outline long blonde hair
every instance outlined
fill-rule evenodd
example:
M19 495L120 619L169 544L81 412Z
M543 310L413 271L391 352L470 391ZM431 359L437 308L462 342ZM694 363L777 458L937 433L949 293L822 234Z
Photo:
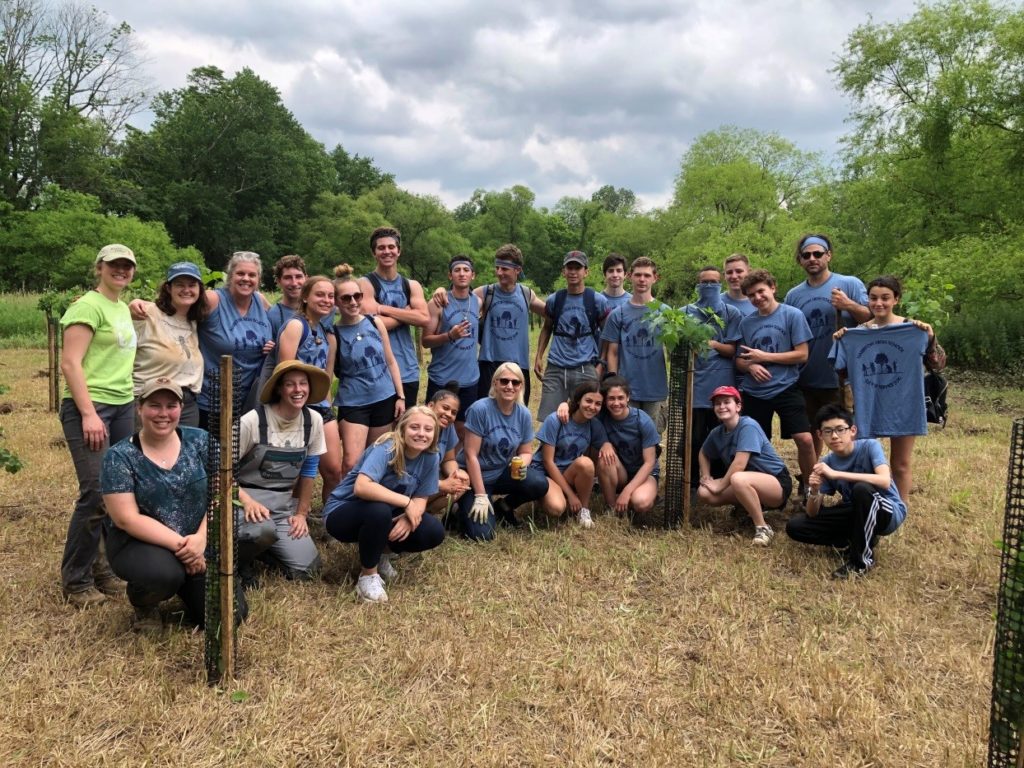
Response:
M393 441L392 456L387 465L392 467L396 474L400 476L405 474L405 450L404 437L408 423L414 415L422 415L429 416L434 424L434 433L432 441L426 452L436 453L441 430L437 416L432 409L423 405L419 405L408 408L397 421L393 430L383 434L374 442L375 446L384 444L389 440Z

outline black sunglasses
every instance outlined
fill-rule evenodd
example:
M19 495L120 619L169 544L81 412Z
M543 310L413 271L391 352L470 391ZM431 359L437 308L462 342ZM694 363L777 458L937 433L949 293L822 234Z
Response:
M357 292L352 294L343 294L338 296L339 303L346 303L352 301L359 303L363 297L363 292Z
M498 379L499 384L502 386L512 386L513 388L517 388L522 385L522 381L518 379L514 378L505 378L503 377Z

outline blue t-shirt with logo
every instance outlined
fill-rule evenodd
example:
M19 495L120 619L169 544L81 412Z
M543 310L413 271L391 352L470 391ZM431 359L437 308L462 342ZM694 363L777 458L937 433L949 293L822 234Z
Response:
M727 292L721 292L721 298L724 303L738 310L743 317L753 314L757 311L751 302L745 298L739 300L735 299Z
M741 321L742 345L773 353L783 353L792 351L796 345L811 341L811 331L802 312L794 307L780 303L772 313L766 316L756 313L747 316ZM773 378L766 382L759 382L749 373L744 375L742 391L761 399L771 399L796 383L799 375L799 365L786 365L775 363L763 364Z
M614 448L618 457L629 476L635 475L643 464L643 452L645 448L655 447L660 444L660 436L652 419L647 413L631 406L623 420L617 420L604 410L599 417L609 440ZM660 472L660 466L657 458L651 476L658 477Z
M537 433L537 439L543 444L554 446L554 463L563 473L578 458L586 453L588 449L598 450L608 439L601 421L596 417L578 424L572 417L565 425L560 421L556 413L552 413L545 419ZM544 468L541 451L537 450L531 464L543 472Z
M382 336L372 319L364 316L354 325L337 325L333 328L337 341L335 372L340 382L334 401L336 405L348 407L363 406L379 402L397 394L393 381L384 356Z
M405 471L400 476L390 464L394 454L394 439L389 439L379 444L372 445L365 450L353 468L333 492L324 507L325 519L342 503L356 498L354 487L358 475L363 474L391 491L411 497L428 497L438 492L440 457L438 452L424 451L414 458L405 457Z
M853 452L848 456L841 456L831 452L821 460L835 471L851 473L874 474L876 466L889 465L881 445L876 439L857 439L853 445ZM891 480L888 489L874 489L888 501L893 516L888 526L884 531L879 531L880 535L888 535L895 531L904 521L907 513L907 507L900 497L895 481ZM821 486L821 493L828 495L838 492L845 503L852 503L852 494L853 484L843 480L832 480L824 479Z
M624 291L622 295L616 296L611 296L602 290L601 295L606 299L606 308L602 317L606 323L609 316L615 309L629 303L632 297L630 292ZM595 340L597 341L599 350L603 338L601 329L595 330Z
M748 452L747 471L755 471L775 476L779 475L787 468L775 450L762 429L755 420L747 416L741 416L737 425L732 431L727 431L723 424L718 424L707 437L701 449L702 453L710 460L720 460L728 469L739 452Z
M927 434L924 388L923 359L927 349L928 334L911 323L900 323L879 328L861 327L850 329L834 344L829 356L838 371L845 369L853 391L855 406L855 420L860 438L905 436Z
M711 394L719 386L736 386L736 374L733 359L724 357L715 350L706 347L696 359L694 376L693 409L708 409L712 407L710 400ZM705 325L709 325L715 329L714 341L727 344L737 344L742 337L740 326L743 316L737 309L723 302L719 307L706 307L698 303L687 305L685 309L686 313ZM709 310L714 312L714 317L708 314Z
M239 371L241 377L237 388L240 393L249 393L262 369L264 358L263 348L266 342L274 338L270 319L258 295L253 295L245 316L240 314L228 290L224 288L218 288L219 304L198 327L199 344L204 363L204 385L197 398L199 409L210 410L209 393L212 381L219 376L220 356L231 355L235 372Z
M625 303L613 310L606 321L602 335L602 339L618 345L618 373L630 381L631 397L636 402L653 402L665 399L668 394L667 374L665 361L664 346L656 340L653 326L644 319L648 311L646 306Z
M832 335L837 329L837 313L831 302L831 291L836 288L841 289L850 299L866 307L868 299L866 288L861 280L855 277L832 273L824 283L818 286L810 286L807 280L794 287L786 294L784 303L797 308L804 314L812 333L812 338L809 343L809 356L800 373L799 382L802 386L810 388L837 388L839 384L836 372L827 357L832 345ZM851 328L857 325L857 321L848 311L842 311L840 319L843 327Z
M393 354L398 364L401 377L403 383L419 382L419 367L414 343L410 326L404 323L400 323L396 328L388 332ZM407 308L409 304L403 285L403 279L401 275L392 280L386 280L377 273L376 278L381 282L381 289L377 300L379 304L401 309Z
M477 363L477 343L479 332L479 322L480 304L478 299L471 291L467 298L456 298L452 292L447 291L448 305L443 308L439 324L434 333L446 333L453 327L465 321L470 321L470 334L445 343L431 350L431 361L428 367L428 379L442 386L451 381L458 381L461 388L470 387L479 381L479 367Z
M552 326L551 342L548 357L548 364L564 368L573 368L591 363L598 358L598 348L593 331L599 329L591 329L590 320L586 313L584 293L578 294L567 294L560 314ZM596 317L600 318L605 315L607 304L603 294L595 292L595 303ZM546 301L547 316L552 317L557 294L552 294Z
M525 289L517 283L511 292L505 292L498 283L485 288L485 300L489 288L491 295L487 315L484 321L485 328L480 328L480 343L479 360L490 362L515 362L525 371L530 369L529 322L529 307L525 297L533 297L532 289Z
M503 472L517 452L520 445L531 443L534 436L532 415L524 405L517 403L509 416L502 413L493 397L485 397L470 406L466 415L465 430L481 438L478 460L484 482L489 483L497 479ZM457 459L459 467L466 468L465 446L460 449Z

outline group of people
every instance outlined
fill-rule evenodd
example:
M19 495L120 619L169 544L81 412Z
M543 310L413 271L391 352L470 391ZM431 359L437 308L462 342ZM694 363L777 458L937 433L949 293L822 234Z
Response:
M399 273L401 234L384 226L369 237L376 268L362 277L343 264L331 276L308 276L300 256L284 256L273 268L282 299L272 306L260 292L262 266L258 254L238 251L228 260L224 287L207 290L196 264L172 264L154 302L119 300L135 273L136 257L126 245L107 245L96 257L97 288L76 301L62 318L65 392L60 415L80 485L62 562L62 587L69 602L84 608L127 590L139 630L160 627L159 603L176 594L182 598L188 619L202 626L206 543L207 427L217 405L209 399L220 356L231 355L245 402L239 413L238 502L238 562L243 581L253 580L252 564L259 558L295 580L313 578L321 561L308 526L317 474L321 475L324 530L339 541L357 543L361 570L355 590L363 601L386 602L385 582L397 575L392 555L436 548L452 527L473 540L491 540L500 524L521 525L518 509L531 502L552 517L571 515L585 529L594 525L589 502L597 486L609 511L646 513L656 504L668 384L664 351L647 314L659 272L650 258L604 260L605 290L586 287L589 258L572 250L562 260L566 287L543 300L521 282L524 258L515 245L495 251L495 282L476 286L474 261L459 254L448 265L450 283L427 298L420 283ZM696 300L685 311L715 332L696 364L693 412L694 493L705 503L740 505L755 523L754 544L767 545L773 534L763 510L787 504L793 480L770 443L772 416L779 414L782 436L796 443L803 511L791 518L786 530L795 540L849 547L840 577L872 568L877 536L892 532L905 517L914 434L924 434L923 418L904 419L915 363L943 364L930 326L894 315L901 288L895 278L879 278L865 288L859 279L830 272L831 244L824 235L808 235L796 247L807 278L778 302L774 278L739 254L699 271ZM530 313L543 319L532 366L542 386L536 435L530 403ZM413 328L430 354L423 405L417 405L421 378ZM856 416L843 406L844 380L852 384ZM841 492L843 504L822 509L820 497ZM875 439L878 435L892 438L888 461ZM246 613L244 590L239 590L238 614Z

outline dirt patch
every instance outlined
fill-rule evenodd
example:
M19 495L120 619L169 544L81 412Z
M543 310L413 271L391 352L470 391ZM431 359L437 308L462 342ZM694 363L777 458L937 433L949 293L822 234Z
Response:
M5 415L10 414L14 412L15 408L14 404L9 402L0 403L0 415Z

